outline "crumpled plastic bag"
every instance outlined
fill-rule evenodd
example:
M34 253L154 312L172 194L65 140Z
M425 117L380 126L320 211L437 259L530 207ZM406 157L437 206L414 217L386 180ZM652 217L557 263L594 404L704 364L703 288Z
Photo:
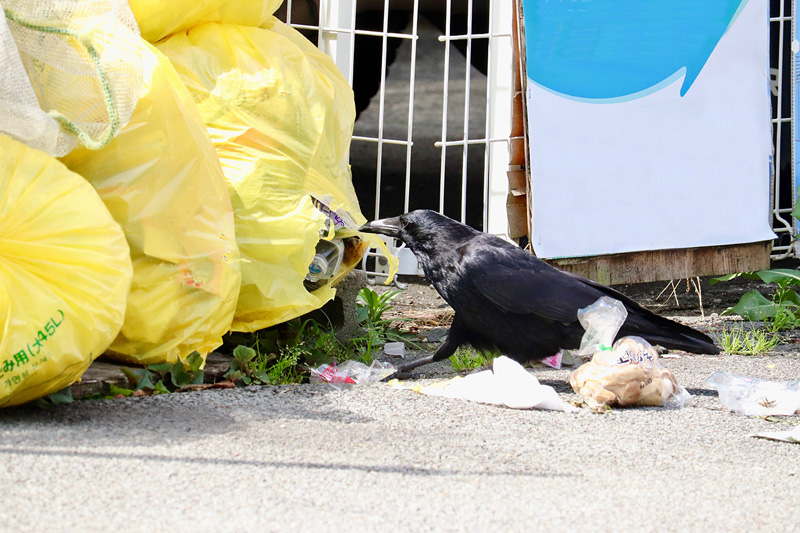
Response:
M690 399L690 395L677 381L672 372L660 365L657 350L641 337L629 336L613 341L628 315L623 303L604 295L592 305L578 311L578 318L586 330L577 355L592 355L592 360L582 365L570 374L570 384L575 391L593 405L634 406L664 406L681 407Z
M597 353L611 348L614 342L617 333L624 323L627 317L627 311L622 302L604 295L593 304L578 311L577 316L579 321L585 330L580 347L574 354L584 356L592 356Z
M777 382L720 371L711 375L704 383L706 387L718 391L719 398L723 405L732 411L751 416L792 415L800 409L800 381L791 381Z
M366 222L358 207L347 160L355 115L352 91L331 61L296 31L273 18L264 28L216 23L203 24L159 42L158 47L168 56L194 99L212 138L228 184L236 222L236 236L242 257L242 284L232 329L236 331L254 331L278 324L319 308L336 294L328 284L310 293L303 284L327 218L325 211L352 231ZM357 260L344 263L351 269Z
M361 385L377 382L393 374L396 370L391 364L378 361L374 361L368 366L363 363L352 360L348 360L339 365L332 365L324 364L315 369L310 368L310 382L315 383L326 382L337 388L342 384L357 384Z
M123 233L91 185L47 154L0 135L0 332L0 406L18 405L57 391L73 383L108 346L117 335L123 322L132 273L129 250Z
M243 25L259 26L269 20L283 0L129 0L130 7L134 14L143 38L152 43L159 41L172 34L186 31L205 22L218 22Z
M195 351L204 356L222 344L221 336L229 331L241 281L239 254L235 239L233 214L227 187L218 158L195 106L169 61L153 47L141 39L147 91L140 99L128 125L105 147L96 151L77 149L61 160L92 183L114 217L122 226L130 246L134 270L133 282L122 331L109 350L109 356L123 361L142 364L173 363Z
M492 369L465 376L458 376L450 380L422 387L407 387L421 394L446 397L493 405L501 405L515 409L537 409L573 412L579 410L571 405L562 401L552 387L540 384L536 377L515 361L505 356L494 358Z

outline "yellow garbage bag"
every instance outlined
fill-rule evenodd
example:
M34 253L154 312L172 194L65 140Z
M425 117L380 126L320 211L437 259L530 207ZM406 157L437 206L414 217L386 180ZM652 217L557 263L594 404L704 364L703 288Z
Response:
M274 19L268 29L215 23L204 24L160 42L158 46L172 62L195 101L209 131L229 185L236 222L236 236L242 256L242 285L232 330L252 331L275 325L320 307L335 294L327 285L311 293L302 286L326 217L314 206L310 195L331 205L331 210L347 211L351 227L364 223L353 189L347 159L355 113L352 92L331 61L304 40L303 36Z
M308 85L307 99L316 125L315 147L303 187L315 198L317 204L321 203L350 229L357 229L367 221L360 212L359 202L352 181L349 162L350 146L355 118L355 108L353 91L330 57L320 50L293 28L272 17L263 27L297 48L303 56L292 55L290 60L299 74L301 83ZM376 244L380 239L371 239Z
M132 272L129 250L122 230L113 219L93 188L82 178L67 169L52 156L0 135L0 329L0 407L24 403L57 391L73 383L115 338L122 325Z
M140 99L128 124L108 145L97 151L77 149L62 159L66 165L92 183L116 220L121 224L130 245L134 271L133 282L121 335L110 346L108 355L119 360L144 364L175 361L197 351L204 356L222 343L221 336L230 329L241 279L230 198L218 159L196 108L168 60L148 43L140 42L146 49L144 70L147 92Z
M258 26L268 20L284 0L129 0L130 7L137 21L143 38L154 43L172 34L185 31L206 22L221 22L225 23Z

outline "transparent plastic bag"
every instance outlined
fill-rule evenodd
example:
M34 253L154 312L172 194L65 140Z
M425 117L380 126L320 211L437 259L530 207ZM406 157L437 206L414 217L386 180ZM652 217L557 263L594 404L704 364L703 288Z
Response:
M591 356L600 351L611 348L617 333L627 318L627 311L622 303L604 295L593 304L578 311L577 316L579 321L585 330L580 347L575 353L576 355Z
M792 415L800 409L800 381L791 381L777 382L719 371L710 376L704 383L706 387L718 391L720 401L730 410L742 414L754 416L781 415Z
M575 391L593 404L622 406L683 406L691 396L678 383L672 372L660 365L657 350L641 337L629 336L613 341L627 316L627 311L621 302L604 296L588 307L578 311L579 320L586 330L577 355L592 355L592 360L575 370L570 377L570 384Z

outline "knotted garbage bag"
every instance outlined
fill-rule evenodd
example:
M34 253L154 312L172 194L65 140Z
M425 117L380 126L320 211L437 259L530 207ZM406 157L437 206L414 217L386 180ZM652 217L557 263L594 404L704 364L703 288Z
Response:
M5 16L0 18L0 54L4 73L0 81L0 99L3 103L3 111L0 115L0 131L19 141L55 156L65 155L79 144L97 148L109 142L130 117L142 90L140 38L134 18L125 0L66 0L35 2L28 0L2 0L2 10Z
M174 33L183 32L206 22L218 22L257 26L270 19L283 0L171 0L167 3L163 0L129 0L130 7L137 21L143 38L154 43Z
M0 329L0 406L17 405L57 391L75 382L95 358L102 354L119 332L123 322L132 273L130 254L123 232L90 184L49 155L0 134Z
M320 307L335 294L328 284L311 292L303 285L327 216L353 231L366 221L360 212L347 161L355 114L352 91L331 60L293 29L273 18L261 28L209 22L162 40L157 46L171 61L198 106L220 160L228 184L236 222L236 236L242 256L242 284L232 330L253 331L286 321Z
M194 103L168 60L148 43L139 40L145 52L143 64L146 92L140 99L129 122L107 146L99 150L77 149L63 159L67 166L90 181L123 229L130 245L134 271L133 282L122 331L108 351L110 356L123 361L145 364L175 361L197 351L204 356L222 343L221 338L231 325L241 279L230 198L219 161Z

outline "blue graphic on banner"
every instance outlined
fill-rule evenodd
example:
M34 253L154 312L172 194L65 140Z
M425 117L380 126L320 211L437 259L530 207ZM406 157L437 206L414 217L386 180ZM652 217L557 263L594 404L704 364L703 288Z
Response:
M528 77L542 87L568 97L596 100L601 99L630 100L655 91L685 74L680 93L682 97L689 90L721 38L748 0L523 0L525 24L527 67Z

